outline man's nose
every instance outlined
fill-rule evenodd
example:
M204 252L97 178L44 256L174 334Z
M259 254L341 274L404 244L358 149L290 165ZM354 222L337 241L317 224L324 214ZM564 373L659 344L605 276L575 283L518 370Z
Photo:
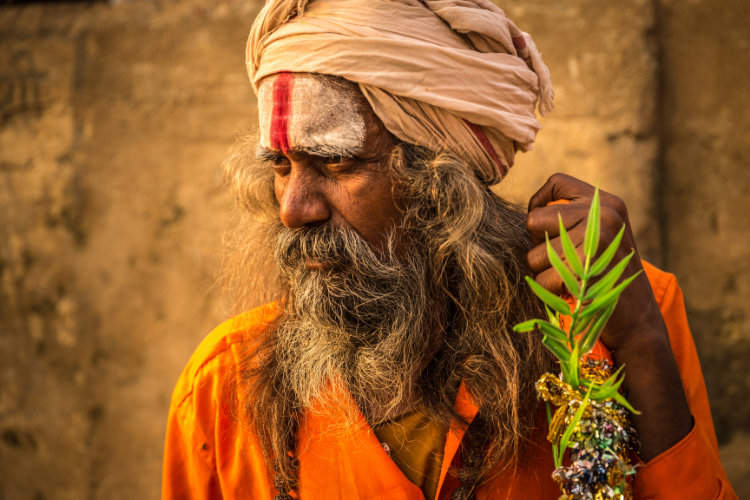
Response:
M283 224L290 228L295 228L318 223L326 221L330 216L330 211L327 200L317 181L302 171L292 168L288 176L279 183L277 193L280 209L280 217Z

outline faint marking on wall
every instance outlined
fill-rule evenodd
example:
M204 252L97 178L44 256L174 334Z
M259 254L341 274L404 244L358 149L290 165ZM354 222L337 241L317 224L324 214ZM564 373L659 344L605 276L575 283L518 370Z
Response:
M42 85L48 78L48 73L36 68L32 54L26 50L16 51L11 57L7 72L0 72L0 124L4 123L14 115L23 114L31 114L37 117L41 116L44 106L41 94Z
M27 171L31 169L33 165L33 161L29 160L22 163L18 162L13 162L7 161L0 159L0 173L5 173L23 171Z

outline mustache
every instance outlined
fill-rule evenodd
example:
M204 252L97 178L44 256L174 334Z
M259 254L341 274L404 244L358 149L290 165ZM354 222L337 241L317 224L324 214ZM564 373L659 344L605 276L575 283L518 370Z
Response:
M334 267L353 269L364 273L363 263L380 263L381 260L362 236L352 229L347 227L335 227L325 223L325 225L295 228L282 228L277 235L274 254L277 262L283 271L288 272L299 268L306 261L311 260L330 263Z
M410 251L400 252L407 248L402 246L397 257L394 248L395 232L390 233L386 252L379 256L364 238L349 227L315 226L280 230L277 236L274 256L281 272L288 280L291 298L290 311L316 320L321 328L326 324L377 340L383 333L384 319L393 316L396 311L408 310L406 303L425 300L424 284L428 274L425 261L420 253L409 246ZM311 269L306 265L309 259L327 263L323 269Z

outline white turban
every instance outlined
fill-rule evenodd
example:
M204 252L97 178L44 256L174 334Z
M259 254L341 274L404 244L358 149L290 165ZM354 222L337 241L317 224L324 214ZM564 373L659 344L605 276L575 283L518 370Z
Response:
M534 114L538 103L542 115L552 108L553 93L550 75L531 37L518 29L503 11L487 0L269 0L254 23L248 40L246 60L251 81L256 92L263 77L282 72L299 72L335 75L357 83L376 114L390 132L403 141L438 151L447 151L465 158L482 180L488 184L499 182L512 165L516 150L529 150L541 125Z

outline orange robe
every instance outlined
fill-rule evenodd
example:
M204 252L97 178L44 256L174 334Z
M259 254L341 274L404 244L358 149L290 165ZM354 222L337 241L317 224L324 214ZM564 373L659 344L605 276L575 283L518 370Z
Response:
M264 306L226 322L210 333L194 353L178 381L172 400L166 438L162 490L162 499L272 499L275 492L256 437L241 420L232 404L232 385L238 382L238 367L247 351L248 339L252 339L275 318L277 311L273 306ZM681 291L674 276L643 263L668 328L672 348L695 423L690 433L677 444L639 468L634 487L636 499L737 499L720 463L717 443L703 378L694 343L688 327ZM407 479L387 454L361 415L356 429L347 433L331 429L336 417L308 412L299 427L296 455L300 463L298 496L303 499L381 499L385 500L424 499L421 490ZM553 467L551 448L541 432L535 443L529 464L522 469L504 472L476 491L476 499L557 499L560 491L551 478ZM436 499L449 499L458 482L447 473L459 447L462 432L451 429L446 438L441 476ZM459 413L471 420L477 411L462 384L455 404ZM598 345L599 354L608 355L604 346Z

